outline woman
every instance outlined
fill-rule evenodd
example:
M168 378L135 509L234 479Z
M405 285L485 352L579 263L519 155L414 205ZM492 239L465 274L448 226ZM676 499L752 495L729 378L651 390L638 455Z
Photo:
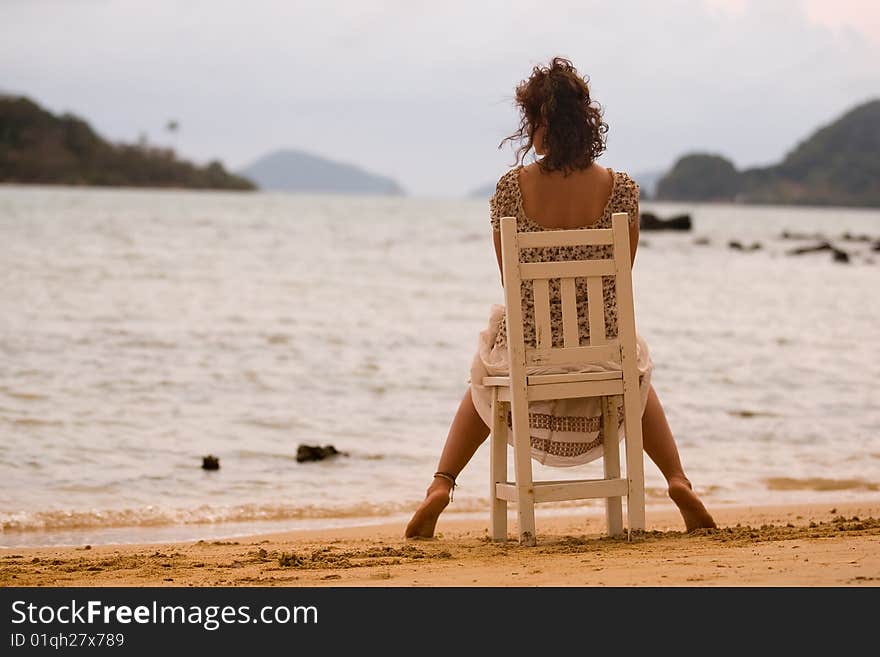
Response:
M626 174L601 167L594 161L604 151L606 127L598 107L591 101L588 85L568 60L555 57L547 67L535 67L531 76L516 88L516 101L522 115L519 130L505 140L520 140L516 167L501 176L490 204L496 256L501 269L500 217L516 216L518 231L609 227L612 212L629 212L631 253L634 259L638 240L638 185ZM439 515L449 503L456 478L489 434L490 414L489 391L480 384L483 375L504 373L507 361L506 332L503 307L494 306L488 329L481 333L480 344L471 373L471 386L464 396L453 421L434 478L423 501L406 528L406 537L432 537ZM595 459L603 452L598 433L598 402L594 400L568 400L529 406L532 456L547 465L575 465ZM644 450L666 478L669 496L679 508L688 531L715 526L714 521L694 491L682 467L675 441L656 393L650 383L652 366L644 339L638 337L638 350ZM529 250L522 257L537 261L610 257L608 245ZM613 338L617 322L612 281L606 278L604 288L606 329ZM524 283L523 296L524 331L526 343L534 346L534 320L530 291ZM551 318L554 340L562 333L558 281L551 282ZM579 316L586 317L586 284L578 281ZM533 147L540 160L522 167L522 158ZM579 326L581 343L589 342L589 326L586 321Z

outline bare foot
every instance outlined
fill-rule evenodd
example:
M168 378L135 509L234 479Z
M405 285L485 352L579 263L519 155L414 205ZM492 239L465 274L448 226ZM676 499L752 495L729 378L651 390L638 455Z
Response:
M405 538L429 538L433 537L436 524L441 513L449 503L450 484L438 478L429 487L425 499L416 511L406 528Z
M697 495L692 489L691 483L686 478L673 478L669 480L668 494L678 507L684 520L688 532L702 528L717 528L716 523Z

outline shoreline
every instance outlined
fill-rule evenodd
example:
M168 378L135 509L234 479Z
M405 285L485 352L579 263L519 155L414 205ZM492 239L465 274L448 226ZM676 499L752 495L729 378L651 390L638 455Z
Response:
M225 540L243 540L258 537L309 532L334 532L357 528L385 528L395 526L404 527L419 502L413 501L409 508L389 514L243 520L216 522L147 523L142 525L112 524L105 526L76 526L45 529L12 530L0 533L0 550L24 550L44 548L75 548L88 544L92 547L105 546L133 546ZM768 507L845 507L853 505L880 506L880 496L868 491L861 498L839 497L826 501L814 499L782 499L770 505L746 501L709 501L708 505L713 511ZM604 518L604 506L596 503L602 500L579 500L540 505L539 513L546 518L584 517L593 520ZM458 502L447 508L442 517L444 523L458 523L481 522L487 514L485 504L470 504L463 508ZM646 515L661 518L675 508L664 491L663 500L647 498ZM514 512L510 506L510 527L514 526ZM668 528L674 528L674 519Z
M790 586L880 586L880 502L717 507L713 510L720 529L683 534L680 516L672 509L649 509L647 535L635 541L605 538L603 514L538 514L538 547L522 548L513 539L503 544L487 540L488 513L481 519L441 518L435 540L405 540L402 522L327 529L307 529L242 536L231 539L68 547L0 548L0 586L620 586ZM510 539L515 538L515 521L511 516Z

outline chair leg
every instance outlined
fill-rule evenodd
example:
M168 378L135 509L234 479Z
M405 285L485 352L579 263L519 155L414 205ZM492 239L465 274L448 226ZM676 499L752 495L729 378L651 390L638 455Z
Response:
M533 479L530 444L530 431L528 423L528 414L526 410L519 422L514 419L514 456L517 492L517 505L520 540L520 545L532 547L536 545L536 540Z
M643 532L646 526L645 517L645 505L643 443L641 423L640 401L637 376L633 376L625 380L624 391L624 421L628 487L627 504L628 521L630 538L633 532Z
M507 541L507 501L497 497L496 483L507 483L507 405L497 399L498 393L498 388L493 388L492 409L493 424L490 441L490 498L491 504L490 511L491 535L493 541Z
M602 422L604 475L606 479L616 479L620 477L620 461L617 413L618 403L617 396L602 397ZM608 534L613 537L618 537L624 534L623 528L622 497L610 497L605 499L606 505L606 515Z

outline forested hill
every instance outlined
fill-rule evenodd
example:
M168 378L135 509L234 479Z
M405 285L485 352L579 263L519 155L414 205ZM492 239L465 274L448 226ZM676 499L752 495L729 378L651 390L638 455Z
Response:
M832 123L820 129L799 144L777 165L740 171L729 161L718 154L694 153L682 157L658 183L657 198L664 200L735 201L754 203L865 206L880 207L880 100L873 100L853 109Z
M114 144L100 137L87 122L71 114L55 115L24 96L0 96L0 182L109 186L166 187L248 190L256 188L250 180L227 172L218 160L201 167L178 159L172 149L155 147L145 144Z

